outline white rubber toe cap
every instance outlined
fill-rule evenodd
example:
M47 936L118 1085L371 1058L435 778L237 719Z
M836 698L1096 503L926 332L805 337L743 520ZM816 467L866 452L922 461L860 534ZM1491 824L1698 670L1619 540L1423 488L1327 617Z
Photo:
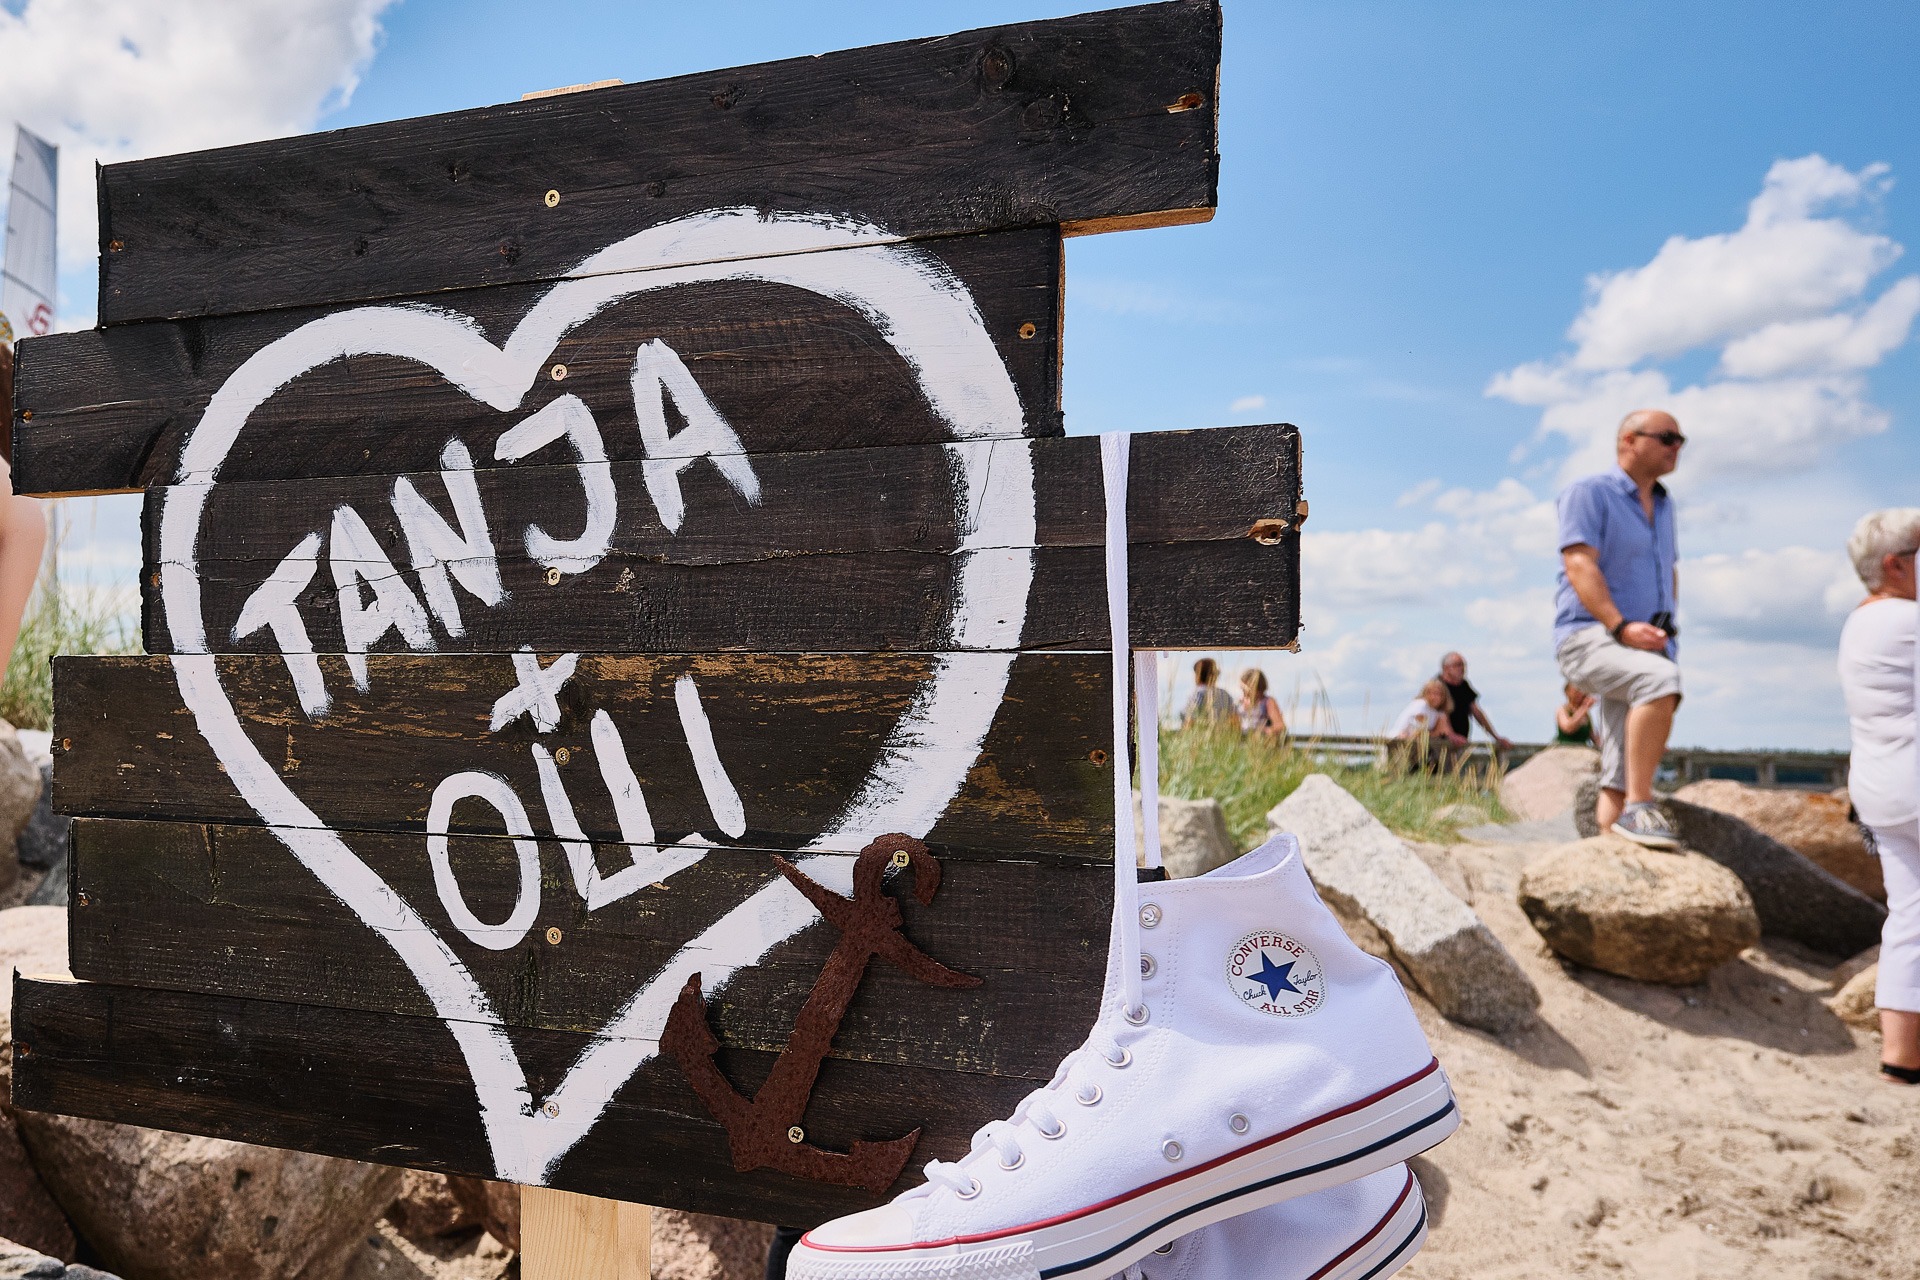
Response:
M890 1203L832 1221L815 1228L803 1237L806 1243L828 1248L879 1248L908 1245L914 1243L916 1227L913 1217L906 1208Z

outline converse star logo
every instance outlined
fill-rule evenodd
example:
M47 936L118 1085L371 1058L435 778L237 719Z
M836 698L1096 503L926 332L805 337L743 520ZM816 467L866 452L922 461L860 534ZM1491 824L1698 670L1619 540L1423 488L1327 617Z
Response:
M1245 935L1230 951L1227 969L1230 986L1243 1003L1262 1012L1284 1017L1305 1016L1321 1006L1325 999L1322 969L1312 951L1292 938L1278 933L1258 931Z

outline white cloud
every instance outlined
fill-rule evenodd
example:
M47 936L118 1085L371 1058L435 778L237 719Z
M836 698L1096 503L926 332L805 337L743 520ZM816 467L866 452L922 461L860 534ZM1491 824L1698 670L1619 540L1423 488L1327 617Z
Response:
M1429 478L1418 483L1402 493L1396 501L1396 507L1404 508L1424 502L1442 489L1443 483L1437 478Z
M1885 164L1850 172L1817 155L1775 162L1751 205L1745 225L1736 232L1696 238L1671 237L1647 265L1590 278L1591 299L1568 333L1579 344L1572 360L1577 368L1599 370L1627 368L1647 358L1669 357L1777 322L1815 316L1860 296L1872 278L1898 258L1902 248L1884 236L1865 231L1840 218L1814 216L1825 207L1875 200L1888 186Z
M63 266L84 266L97 256L93 165L304 132L352 95L380 37L379 15L393 0L224 0L163 4L140 0L31 0L0 11L0 127L22 124L60 146L60 245Z
M1900 245L1828 210L1878 202L1892 183L1885 164L1849 171L1815 155L1773 164L1739 231L1693 239L1674 236L1646 265L1599 276L1590 282L1592 296L1569 330L1577 349L1554 358L1522 364L1490 379L1485 394L1542 409L1536 438L1561 438L1571 447L1560 471L1566 479L1611 465L1616 424L1635 407L1662 407L1674 412L1690 439L1675 486L1698 493L1720 478L1804 471L1838 445L1888 430L1890 417L1871 400L1864 374L1906 341L1920 306L1920 277L1903 278L1866 303L1869 286L1903 253ZM1717 376L1678 388L1658 361L1721 346Z
M1336 608L1431 602L1512 581L1522 560L1552 547L1555 531L1554 504L1540 500L1515 479L1505 478L1492 490L1478 492L1462 489L1434 492L1439 487L1415 486L1402 506L1429 501L1435 513L1448 518L1432 520L1415 529L1307 532L1302 535L1303 598Z
M1822 551L1797 545L1768 550L1750 549L1734 554L1713 554L1683 560L1679 569L1682 625L1689 631L1700 629L1721 636L1752 642L1793 641L1824 647L1835 643L1843 617L1863 593L1847 558L1840 550Z
M1869 308L1858 314L1837 313L1805 320L1776 322L1729 343L1722 353L1721 368L1734 377L1759 378L1809 371L1847 371L1871 368L1906 341L1916 312L1920 312L1920 277L1909 276L1893 284Z
M1237 414L1254 412L1266 408L1267 400L1264 395L1256 394L1240 396L1232 401L1228 407L1228 413Z

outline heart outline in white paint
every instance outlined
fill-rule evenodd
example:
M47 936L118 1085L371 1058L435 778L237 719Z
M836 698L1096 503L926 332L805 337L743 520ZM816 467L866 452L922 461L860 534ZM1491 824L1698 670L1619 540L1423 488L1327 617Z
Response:
M298 798L247 737L207 649L196 558L200 520L219 469L253 410L297 376L336 358L380 353L422 360L474 398L505 413L523 403L559 337L611 304L646 291L723 279L790 285L834 299L863 314L910 366L935 414L950 427L962 536L948 633L958 651L939 654L854 799L810 849L854 849L889 831L924 837L962 785L1002 699L1025 619L1032 578L1035 517L1032 464L1019 397L970 294L942 263L869 223L732 209L699 214L638 233L586 259L527 313L502 348L489 342L469 316L406 304L354 308L318 318L256 352L227 379L186 437L178 475L161 512L162 601L176 653L172 660L183 701L240 794L304 866L396 951L457 1041L469 1067L498 1177L544 1185L558 1161L589 1131L620 1088L658 1049L658 1036L680 986L696 970L712 992L819 916L783 878L771 881L689 942L610 1019L551 1093L536 1106L516 1051L483 991L440 935ZM851 854L818 852L799 863L814 879L850 894Z

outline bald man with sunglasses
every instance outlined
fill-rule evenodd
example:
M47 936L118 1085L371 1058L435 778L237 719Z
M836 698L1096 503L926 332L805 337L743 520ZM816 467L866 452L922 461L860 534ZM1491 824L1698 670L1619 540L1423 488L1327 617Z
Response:
M1557 580L1555 638L1558 665L1568 682L1594 697L1602 744L1602 768L1596 817L1601 827L1648 847L1673 848L1679 843L1669 821L1653 800L1652 785L1682 695L1677 656L1677 545L1672 500L1659 479L1675 470L1685 438L1671 414L1651 409L1632 412L1621 422L1616 441L1616 468L1569 484L1557 499L1562 568Z

